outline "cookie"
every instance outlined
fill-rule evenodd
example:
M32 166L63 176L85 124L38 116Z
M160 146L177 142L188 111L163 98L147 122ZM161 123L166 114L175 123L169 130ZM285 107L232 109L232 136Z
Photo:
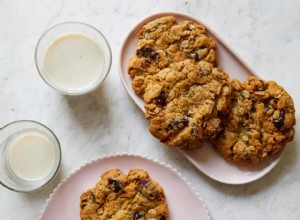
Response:
M136 93L141 96L143 95L145 87L144 80L147 75L152 75L157 73L163 69L170 66L170 64L188 59L192 59L197 62L202 61L206 61L212 63L215 67L216 63L216 41L213 39L208 37L204 26L192 21L184 21L178 24L174 16L166 16L157 19L144 25L138 35L139 40L136 47L136 52L129 62L128 69L128 73L133 79L132 86Z
M210 139L216 147L219 153L227 159L239 164L256 164L266 160L280 151L287 142L292 141L294 136L295 112L293 100L285 90L274 81L264 81L252 76L248 78L248 82L242 83L237 80L232 80L232 106L229 115L223 119L224 130L217 136Z
M80 215L82 220L97 220L101 219L126 220L144 220L148 219L159 220L168 220L168 212L167 205L163 189L158 183L151 179L147 172L143 170L135 169L129 171L128 175L124 174L118 169L112 169L102 174L101 179L96 185L95 187L82 194L80 198Z
M195 149L200 148L205 138L216 135L221 129L221 122L220 115L227 113L230 106L231 94L231 89L228 75L219 68L214 68L213 65L204 61L196 62L190 59L173 64L154 75L150 75L145 78L146 85L144 97L146 112L144 116L150 120L149 130L151 134L167 145L187 149Z

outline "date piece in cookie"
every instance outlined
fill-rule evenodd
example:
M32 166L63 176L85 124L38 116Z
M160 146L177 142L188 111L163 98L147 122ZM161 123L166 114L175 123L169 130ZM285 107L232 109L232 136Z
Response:
M146 112L145 117L151 120L149 129L152 134L162 142L170 146L193 150L201 147L205 138L216 135L222 129L220 115L227 113L230 107L231 93L231 89L228 75L219 68L214 68L212 64L203 61L197 62L189 59L173 64L154 75L147 76L145 80L147 86L145 89L144 99Z
M148 219L159 220L168 220L168 211L165 196L162 188L158 183L151 179L147 172L143 170L135 169L129 171L128 175L124 174L118 169L113 169L103 173L100 180L95 187L82 194L80 198L80 215L82 220L107 220L105 219L114 220L144 220Z
M232 105L229 116L223 118L224 130L217 136L211 139L220 154L227 159L239 164L256 164L266 160L280 151L287 142L292 141L294 136L295 112L293 101L287 92L283 88L273 81L264 81L252 76L248 78L248 82L242 83L237 80L232 80Z
M192 21L184 21L178 24L174 16L165 16L145 24L138 35L139 40L136 47L136 52L129 62L128 69L128 73L133 79L132 86L136 93L140 95L143 95L145 87L144 80L147 75L152 75L169 66L170 64L188 59L192 59L197 62L204 61L211 63L215 66L216 64L216 42L214 39L207 37L206 31L204 26Z

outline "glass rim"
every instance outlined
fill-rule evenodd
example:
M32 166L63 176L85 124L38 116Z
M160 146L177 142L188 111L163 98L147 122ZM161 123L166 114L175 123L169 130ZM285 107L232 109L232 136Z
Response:
M55 134L50 128L43 124L39 122L32 120L17 120L12 122L11 122L2 127L1 130L2 130L11 125L20 123L27 122L39 125L40 126L41 126L51 133L51 134L54 138L57 144L59 156L57 165L56 163L55 166L55 170L54 172L48 180L41 185L39 187L27 190L18 189L8 186L0 180L0 185L1 185L8 189L12 191L23 193L34 192L39 190L45 186L49 183L55 178L59 171L61 166L62 154L60 142L56 135Z
M35 53L34 57L35 63L36 68L39 75L45 83L53 89L63 94L68 95L83 95L88 93L96 89L104 82L110 71L112 63L112 51L110 46L107 40L100 30L86 23L74 21L66 21L64 22L58 23L52 26L42 33L42 34L39 38L37 43L35 47ZM48 81L42 72L38 64L38 57L37 57L39 47L41 42L46 35L47 34L54 29L60 26L66 25L68 24L75 24L85 26L92 29L93 30L104 40L106 48L108 49L108 53L109 55L107 59L108 63L107 67L107 71L105 73L104 77L101 81L97 82L94 86L90 86L83 90L82 91L78 91L72 92L60 89L56 87Z

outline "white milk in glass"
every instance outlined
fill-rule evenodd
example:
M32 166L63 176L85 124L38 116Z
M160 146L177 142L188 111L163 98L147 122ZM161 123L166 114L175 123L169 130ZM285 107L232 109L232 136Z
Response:
M65 90L83 90L90 87L96 82L102 79L105 76L102 76L104 63L103 53L101 49L93 40L86 36L81 34L67 34L59 37L49 46L45 56L45 74L49 81L56 86Z
M46 135L34 129L28 129L14 135L8 143L8 163L11 170L16 176L24 180L29 181L34 181L39 180L47 176L52 170L55 164L55 147L53 141Z

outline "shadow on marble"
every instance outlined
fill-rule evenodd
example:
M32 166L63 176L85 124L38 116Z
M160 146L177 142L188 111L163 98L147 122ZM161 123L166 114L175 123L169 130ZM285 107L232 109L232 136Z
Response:
M110 108L113 107L109 100L109 93L108 86L105 82L97 89L87 94L79 96L69 96L65 95L64 97L65 101L68 106L68 109L71 115L75 119L74 121L81 127L85 129L94 129L100 127L104 123L111 117L110 112Z
M25 196L29 201L38 200L46 201L49 197L50 195L60 182L61 182L65 175L64 174L63 170L62 168L52 182L48 183L46 186L39 190L35 192L29 193L24 194L24 198Z
M162 153L168 161L172 161L168 163L170 163L170 165L174 166L174 168L178 167L178 166L182 168L183 169L185 169L187 165L187 163L190 163L176 148L167 146L167 145L160 143L159 143L157 147L160 148L161 148ZM192 163L191 165L193 166Z
M206 177L206 175L205 175L200 171L184 156L175 148L174 147L170 147L164 144L160 143L159 143L154 147L161 148L161 154L163 154L166 159L164 162L168 163L174 167L176 169L181 170L183 175L184 175L184 170L188 170L190 172L192 168L194 172L197 173L201 173L199 174L204 176L202 177Z

